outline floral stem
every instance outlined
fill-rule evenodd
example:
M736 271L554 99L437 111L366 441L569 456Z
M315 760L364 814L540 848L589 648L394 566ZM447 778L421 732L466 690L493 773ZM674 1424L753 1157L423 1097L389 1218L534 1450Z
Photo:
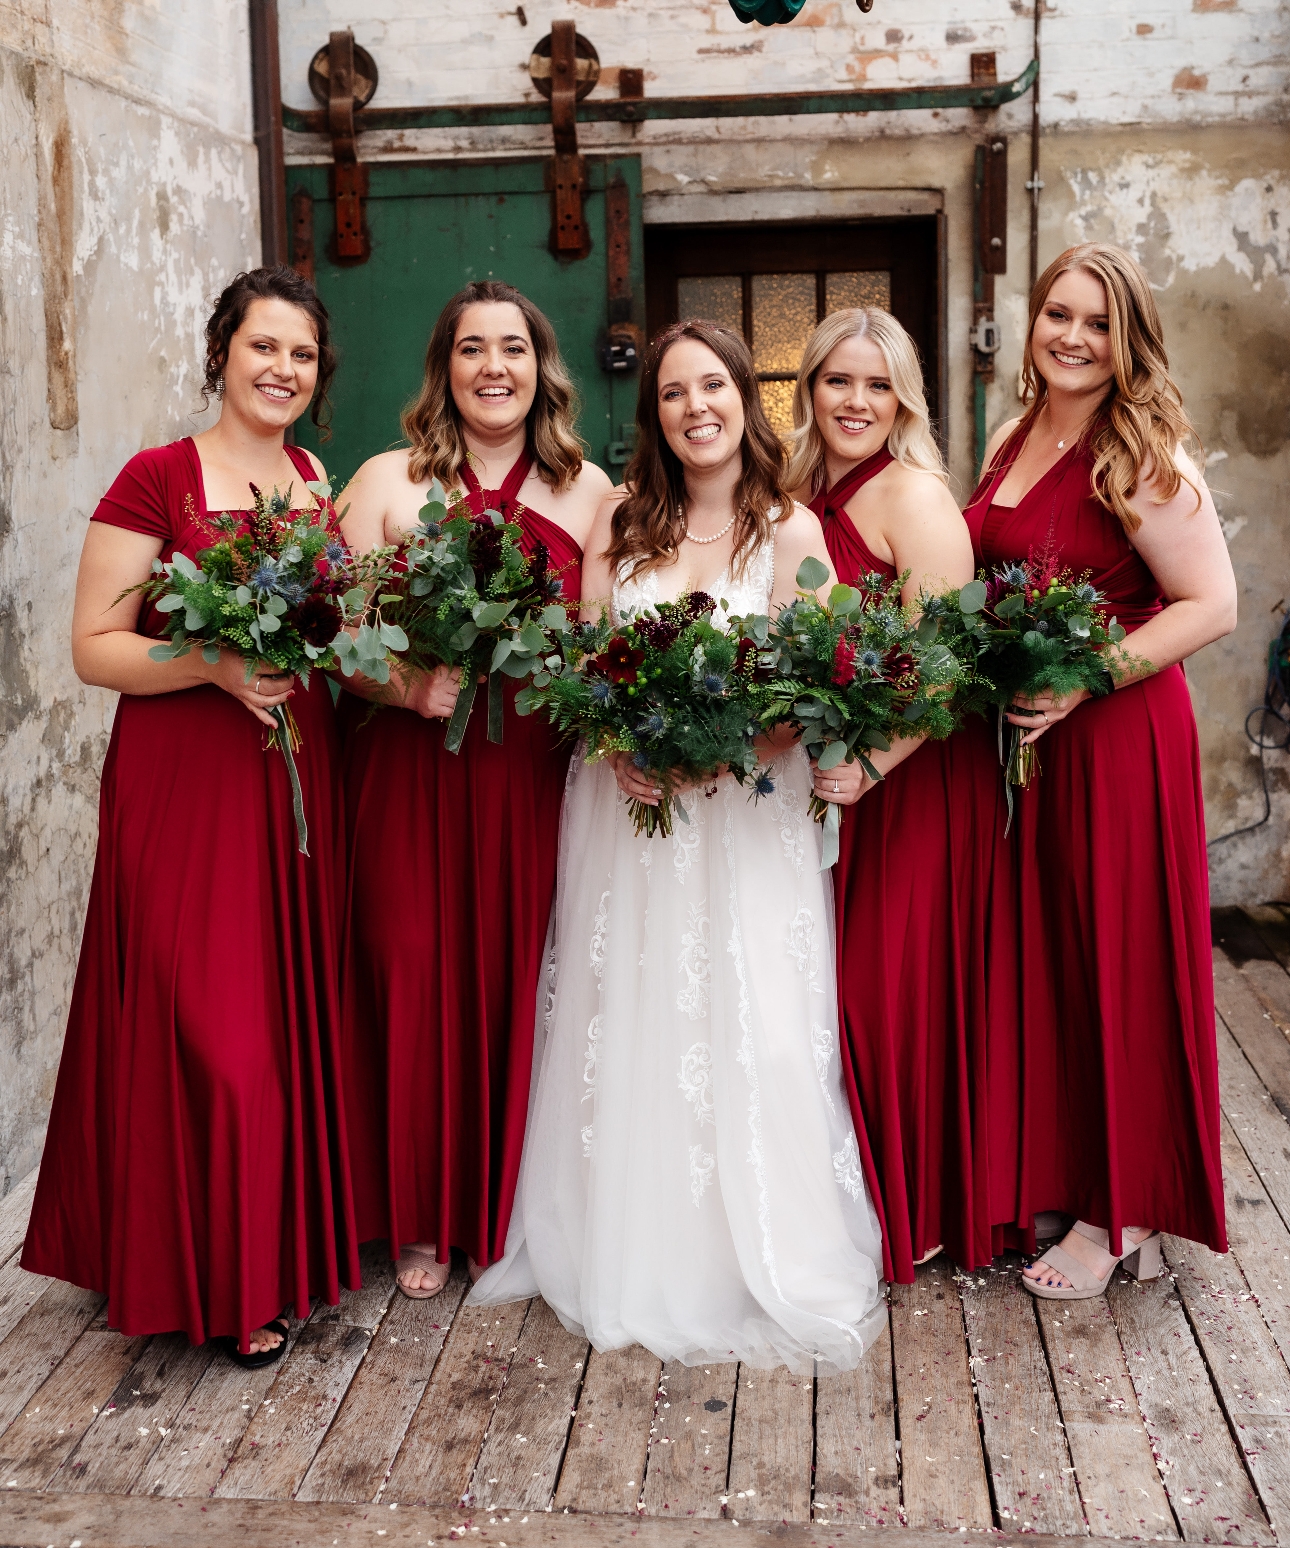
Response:
M297 848L299 853L308 856L308 831L303 805L302 789L294 757L294 749L300 746L299 732L287 706L278 704L271 712L279 727L270 738L270 748L275 741L285 759L292 792L292 804L297 836Z

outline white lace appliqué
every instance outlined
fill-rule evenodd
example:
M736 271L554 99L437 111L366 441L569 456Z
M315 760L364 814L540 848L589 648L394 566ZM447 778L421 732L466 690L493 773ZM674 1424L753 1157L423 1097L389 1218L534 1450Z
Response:
M689 905L688 928L681 937L680 967L686 978L686 984L678 993L677 1006L692 1020L700 1019L707 1015L711 977L710 946L710 922L705 912L706 902Z
M805 855L805 839L803 830L802 813L796 789L788 787L781 774L778 762L770 769L775 782L775 787L768 799L770 810L779 827L780 836L785 855L792 864L796 873L801 876Z
M828 1108L831 1113L835 1110L829 1079L835 1036L830 1029L813 1023L811 1029L811 1041L817 1077Z
M697 1042L682 1056L678 1079L678 1085L686 1100L694 1110L694 1116L700 1125L715 1125L714 1105L712 1087L712 1053L709 1044Z
M855 1200L859 1200L864 1187L857 1142L854 1132L849 1132L843 1147L832 1156L835 1179L838 1185Z
M594 1134L594 1129L592 1125L586 1125L581 1130L582 1153L584 1157L590 1157L592 1153L592 1145Z
M688 1147L690 1185L692 1200L695 1206L699 1207L703 1195L713 1181L715 1162L714 1154L702 1150L701 1145L695 1144Z
M587 1088L582 1097L583 1102L594 1100L598 1085L598 1076L599 1046L602 1029L602 1016L598 1013L592 1018L587 1030L587 1042L584 1058L584 1082Z
M610 890L606 890L602 894L593 925L593 931L590 944L590 961L593 972L598 980L603 977L606 939L609 913Z
M789 927L787 948L799 971L805 974L811 989L816 988L819 963L815 918L811 910L803 904L798 910Z

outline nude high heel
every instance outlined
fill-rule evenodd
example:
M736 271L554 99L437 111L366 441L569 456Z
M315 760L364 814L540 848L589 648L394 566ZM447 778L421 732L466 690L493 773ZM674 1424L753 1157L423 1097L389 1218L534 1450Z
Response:
M1058 1245L1048 1249L1037 1257L1070 1282L1067 1287L1049 1287L1023 1275L1022 1282L1028 1291L1039 1298L1058 1300L1073 1300L1094 1298L1106 1291L1117 1266L1121 1266L1137 1280L1150 1280L1159 1276L1163 1268L1161 1235L1157 1232L1128 1247L1111 1265L1104 1277L1098 1278L1082 1263ZM1109 1232L1077 1220L1072 1229L1105 1250L1109 1250Z

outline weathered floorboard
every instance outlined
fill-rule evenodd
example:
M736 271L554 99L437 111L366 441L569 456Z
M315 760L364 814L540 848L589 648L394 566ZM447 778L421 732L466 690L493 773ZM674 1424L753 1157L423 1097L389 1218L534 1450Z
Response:
M304 1500L331 1501L371 1501L378 1496L435 1367L469 1283L464 1270L458 1268L438 1295L428 1300L411 1299L398 1293L380 1326L295 1497Z
M662 1366L658 1359L638 1345L605 1353L591 1351L554 1501L556 1507L606 1514L636 1512L643 1483Z
M1235 1444L1171 1279L1166 1275L1140 1284L1117 1273L1108 1295L1134 1386L1174 1514L1187 1542L1266 1544L1275 1540Z
M474 1473L469 1493L482 1509L542 1509L552 1501L579 1389L585 1372L589 1347L585 1338L568 1333L545 1300L532 1301Z
M33 1169L28 1175L15 1184L0 1202L0 1265L7 1263L9 1259L19 1252L24 1240L39 1169Z
M898 1422L901 1444L902 1501L907 1525L912 1528L990 1530L994 1524L979 1431L974 1390L969 1369L960 1298L950 1265L942 1258L919 1270L914 1285L891 1287L891 1325Z
M397 1454L382 1500L461 1505L468 1493L471 1478L530 1303L518 1302L496 1307L461 1306L455 1317L447 1341Z
M1168 1237L1167 1252L1181 1296L1223 1404L1274 1530L1283 1542L1290 1538L1290 1375L1236 1260L1231 1254L1217 1255L1201 1244Z
M654 1418L642 1504L646 1515L680 1519L719 1519L727 1492L731 1430L739 1368L735 1363L691 1367L673 1360L663 1366L659 1384L659 1400Z
M812 1492L814 1371L795 1374L783 1366L769 1370L740 1365L731 1444L727 1515L741 1521L803 1521L810 1520Z
M100 1310L105 1299L102 1295L60 1282L53 1282L42 1292L0 1345L0 1434L20 1416L32 1394L39 1389Z
M899 1455L896 1438L891 1336L886 1328L852 1372L816 1377L814 1517L823 1524L861 1523L869 1527L900 1527Z
M1040 1302L1037 1311L1084 1512L1094 1537L1177 1539L1178 1532L1147 1433L1116 1326L1105 1297L1069 1302Z
M155 1335L101 1410L60 1475L58 1488L91 1493L126 1494L138 1489L147 1493L150 1481L160 1481L147 1466L187 1404L194 1387L210 1365L214 1352L208 1344L193 1348L183 1334Z
M1290 923L1283 908L1273 904L1243 906L1242 911L1283 969L1290 971Z
M1234 1038L1220 1018L1217 1028L1217 1038L1222 1108L1227 1115L1244 1151L1257 1171L1264 1188L1285 1224L1290 1228L1290 1125L1277 1108Z
M4 1340L17 1324L31 1309L39 1298L55 1281L22 1270L16 1254L0 1269L0 1341Z
M209 1366L196 1383L148 1466L148 1492L164 1497L207 1496L213 1492L252 1421L280 1373L281 1362L255 1370L243 1370L220 1352L213 1350ZM281 1361L289 1360L292 1346L302 1327L292 1320L287 1349Z
M1240 970L1234 966L1220 946L1214 950L1215 1006L1284 1117L1290 1119L1290 1042L1281 1027L1290 1023L1290 979L1277 963L1264 960L1248 960Z
M1258 1174L1241 1145L1228 1117L1222 1119L1222 1154L1229 1247L1255 1297L1261 1315L1279 1349L1283 1360L1290 1366L1290 1232L1276 1210Z
M146 1345L146 1338L124 1338L105 1329L93 1328L85 1332L31 1398L27 1406L0 1439L0 1477L6 1487L43 1488L49 1484Z
M1020 1522L1023 1529L1063 1535L1085 1535L1087 1531L1042 1342L1036 1323L1036 1309L1058 1304L1038 1302L1021 1286L1018 1267L1000 1264L963 1281L962 1300L983 1431L984 1446L1000 1518Z

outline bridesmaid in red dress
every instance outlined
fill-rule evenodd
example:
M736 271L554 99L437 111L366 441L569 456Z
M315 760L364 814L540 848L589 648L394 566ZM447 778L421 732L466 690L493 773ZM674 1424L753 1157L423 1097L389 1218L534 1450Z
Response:
M206 391L222 397L221 418L211 430L132 457L94 513L84 544L73 621L73 660L81 681L121 692L101 784L99 841L82 948L41 1170L22 1259L23 1268L107 1293L107 1322L129 1336L182 1329L194 1343L218 1338L242 1365L268 1364L284 1351L284 1305L307 1317L311 1295L338 1302L340 1284L359 1284L342 1113L338 1110L339 1012L337 989L342 849L338 740L327 682L315 674L308 688L270 669L246 682L243 657L226 649L212 666L198 652L162 664L147 654L165 620L124 590L148 578L153 559L209 546L208 514L250 508L249 487L291 489L299 507L311 502L305 483L325 476L315 458L284 443L284 431L313 403L316 422L334 369L326 312L308 283L281 267L239 275L222 294L207 327ZM298 854L285 762L264 750L272 706L290 700L304 742L296 757L311 829L312 858Z
M541 717L517 718L508 694L503 745L488 743L482 704L472 716L459 754L444 750L444 723L454 706L460 672L444 667L381 688L358 680L347 684L388 707L350 706L345 777L350 837L351 875L344 962L346 1078L359 1239L387 1237L405 1295L434 1296L446 1281L451 1247L463 1248L476 1272L503 1254L527 1115L536 1003L554 887L560 812L570 753ZM527 550L544 543L568 603L578 603L582 544L611 481L584 458L574 427L575 396L548 319L511 286L487 280L469 285L444 307L429 341L422 391L402 420L411 448L377 455L362 466L347 490L346 536L358 550L396 541L415 523L431 480L463 492L472 510L496 509L522 529Z
M1032 297L1025 370L1034 397L1022 418L1000 427L987 452L987 470L966 511L979 561L992 567L1038 553L1093 581L1130 635L1121 648L1129 669L1107 696L1040 697L1009 717L1038 748L1042 772L1018 798L1014 839L1018 884L1015 925L1023 959L1024 1015L1020 1058L992 1065L990 1099L1001 1175L1016 1171L1018 1220L1052 1209L1077 1217L1072 1232L1025 1271L1027 1289L1044 1298L1083 1299L1104 1291L1117 1260L1145 1279L1159 1272L1161 1231L1226 1251L1204 825L1196 725L1181 662L1236 624L1236 584L1214 506L1200 474L1182 447L1192 430L1169 372L1159 317L1147 277L1127 252L1089 243L1067 251L1043 273Z
M978 891L989 884L995 828L1002 829L1003 802L992 738L969 731L945 743L903 740L872 759L886 777L876 785L855 762L816 776L815 791L826 801L861 804L845 813L836 876L839 997L847 1078L867 1179L883 1227L884 1276L893 1282L912 1283L916 1265L945 1247L963 1267L989 1263L992 1253L982 1112L986 1034L984 910L975 905ZM885 310L865 309L836 312L820 324L805 349L794 399L795 435L788 482L819 517L840 581L859 586L870 573L888 580L909 572L902 597L960 586L974 574L971 544L930 431L916 348L901 324Z

